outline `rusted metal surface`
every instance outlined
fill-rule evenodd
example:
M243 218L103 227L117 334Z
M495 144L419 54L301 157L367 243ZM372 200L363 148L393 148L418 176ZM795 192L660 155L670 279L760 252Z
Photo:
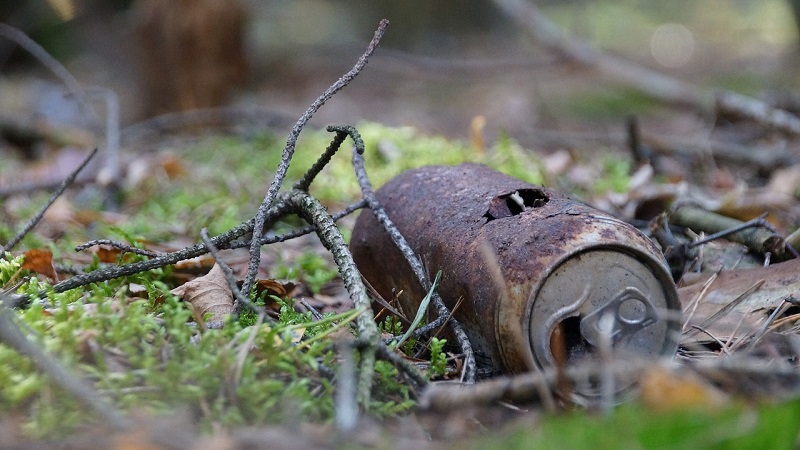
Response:
M476 351L478 363L510 374L527 371L535 364L544 367L556 365L551 344L554 333L563 333L567 364L592 355L601 338L601 318L606 315L613 319L605 330L615 349L651 356L675 353L680 309L676 290L661 254L649 239L631 226L580 203L564 195L514 179L477 163L457 166L431 166L404 172L377 191L378 199L432 276L442 269L442 279L438 291L449 308L463 299L455 315L464 325ZM398 291L401 310L412 318L424 293L401 254L369 210L358 218L351 240L351 251L364 277L386 299L392 299ZM671 310L673 321L667 319Z

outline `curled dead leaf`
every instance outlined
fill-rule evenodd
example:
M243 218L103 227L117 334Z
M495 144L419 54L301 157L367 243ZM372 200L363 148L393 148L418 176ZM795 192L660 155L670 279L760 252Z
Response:
M23 253L25 258L21 268L46 276L58 282L58 277L53 262L51 250L35 249L31 249Z
M228 315L232 313L233 307L233 296L224 274L220 266L216 263L207 275L192 280L172 290L171 293L180 297L183 301L188 302L192 307L197 321L222 321Z

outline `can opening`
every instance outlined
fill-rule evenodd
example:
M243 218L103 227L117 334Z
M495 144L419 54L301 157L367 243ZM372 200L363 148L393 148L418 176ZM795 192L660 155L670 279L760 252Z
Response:
M549 201L549 198L542 189L520 189L515 191L497 196L490 201L488 210L483 216L487 218L487 222L498 219L515 216L523 212L528 209L541 207Z
M566 318L554 326L549 341L551 353L555 361L571 365L591 355L594 346L583 337L580 326L581 320L581 316L574 316Z

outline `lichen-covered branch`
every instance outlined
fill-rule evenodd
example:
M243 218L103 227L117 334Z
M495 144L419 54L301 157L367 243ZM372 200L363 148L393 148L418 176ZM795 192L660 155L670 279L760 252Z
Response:
M293 208L295 213L314 226L322 243L332 254L345 286L356 308L362 308L363 312L357 317L357 323L359 339L366 344L360 349L361 355L359 362L357 396L360 404L366 408L369 404L376 350L379 344L380 333L374 319L366 289L347 245L341 233L322 204L307 192L294 190L290 193L287 201Z
M304 175L304 176L293 185L294 189L307 191L314 179L330 161L332 157L339 149L341 145L347 137L347 133L343 131L337 131L332 142L318 159ZM327 131L331 132L336 130L332 127L328 127Z
M348 132L355 143L355 150L353 156L353 163L358 181L365 199L372 212L404 256L418 280L424 289L431 289L431 283L419 259L415 254L404 237L390 219L376 197L366 172L363 159L364 143L357 131L352 127L342 127ZM474 383L477 371L476 363L470 341L459 321L451 317L448 323L456 338L464 356L464 380L468 383ZM438 293L433 291L432 300L437 313L441 317L450 317L450 312Z
M92 283L99 282L130 275L171 265L183 260L199 256L208 253L208 249L202 242L175 252L167 253L152 259L121 266L100 269L87 273L78 275L57 284L53 288L55 292L62 292ZM253 227L253 219L212 238L211 242L220 248L226 248L226 244L252 231ZM266 215L270 222L276 221L291 211L283 195L278 200L268 211Z

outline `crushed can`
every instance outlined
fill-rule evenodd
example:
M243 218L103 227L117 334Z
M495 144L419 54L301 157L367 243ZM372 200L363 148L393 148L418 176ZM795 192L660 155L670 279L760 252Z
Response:
M680 331L680 306L677 292L664 257L657 247L635 227L562 194L511 177L480 164L468 163L457 166L429 166L407 171L391 180L376 192L377 198L432 277L441 269L442 275L437 292L464 327L471 342L480 368L503 373L520 373L542 368L554 368L596 358L603 338L616 353L630 353L636 357L655 358L676 353ZM364 210L355 223L350 245L353 257L364 278L386 301L397 297L399 310L409 318L413 318L425 293L402 254L369 210ZM572 388L589 397L597 393L597 386L586 385Z

